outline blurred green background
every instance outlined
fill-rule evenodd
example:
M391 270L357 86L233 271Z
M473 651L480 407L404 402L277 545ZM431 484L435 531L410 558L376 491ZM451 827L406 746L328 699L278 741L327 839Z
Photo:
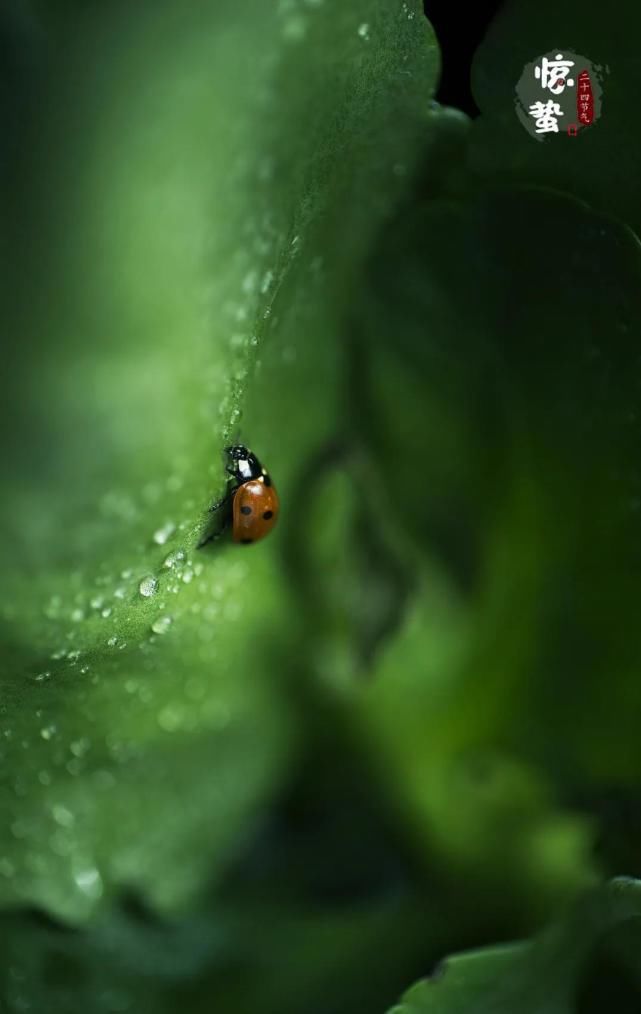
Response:
M641 629L636 616L641 571L640 358L639 143L630 129L639 74L635 48L641 14L628 2L611 25L581 4L506 2L477 50L471 77L479 118L435 101L443 54L419 2L396 0L166 0L104 3L13 1L2 7L3 225L3 465L0 492L3 556L0 770L0 1011L43 1013L204 1011L277 1014L491 1014L640 1011L641 817ZM607 67L602 119L573 143L532 141L514 114L514 86L525 63L560 44ZM273 536L249 548L224 540L196 549L224 483L222 449L232 440L250 445L273 475L283 509ZM451 952L467 952L418 985Z

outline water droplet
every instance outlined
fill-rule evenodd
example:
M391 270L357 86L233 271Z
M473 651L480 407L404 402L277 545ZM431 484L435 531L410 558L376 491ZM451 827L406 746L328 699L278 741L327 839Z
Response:
M285 22L283 33L285 38L292 41L298 41L305 37L307 27L303 17L293 17Z
M121 573L121 578L126 579L124 580L131 578L133 573L133 572L130 568L123 570Z
M108 646L113 647L118 643L117 641L117 637L113 636L108 639L107 644Z
M96 868L87 866L74 871L74 880L79 889L89 898L93 900L97 900L101 897L103 888L101 876Z
M154 532L153 537L154 542L159 545L164 545L175 531L176 526L173 522L169 521Z
M182 713L176 706L168 705L161 710L158 716L158 723L160 727L166 731L171 732L176 731L180 726L182 719Z
M159 483L153 482L147 484L143 487L142 494L145 499L151 502L157 501L162 496L162 491Z
M267 270L262 280L260 288L261 294L266 294L273 282L274 278L274 274L272 270Z
M156 592L158 588L158 581L153 575L148 575L140 581L138 588L139 593L142 597L147 598L153 596Z
M114 592L114 597L120 599L124 599L126 594L126 589L121 586L116 588Z
M111 611L111 607L106 607L101 610L101 615L103 618L107 618L111 615L112 609Z
M85 615L83 609L77 608L72 611L71 616L71 620L75 622L79 622L83 620Z
M63 856L69 856L72 850L72 843L68 835L57 829L52 835L49 841L52 851L58 855Z
M152 623L151 628L154 633L161 635L166 633L171 625L172 619L167 614L159 617Z
M189 583L193 580L194 573L190 568L184 571L182 578L183 583Z
M70 751L75 757L79 758L85 755L90 746L90 742L86 737L81 737L80 739L73 741L70 745Z
M98 789L103 789L105 790L113 788L116 783L116 780L113 774L109 770L101 769L94 774L93 779L94 783Z
M34 677L35 681L39 682L43 682L49 679L51 675L51 671L44 671L39 673Z
M73 813L65 807L61 805L54 805L52 809L52 814L55 822L64 827L70 827L74 824L75 820Z
M42 728L40 731L40 735L44 740L49 741L55 735L56 729L55 725L51 724Z
M57 617L62 603L61 597L58 595L53 595L45 608L45 613L49 618L53 618Z
M255 290L257 283L257 272L254 270L250 270L243 279L242 284L242 289L245 293L250 294Z
M369 40L369 23L362 23L358 29L358 35L365 40Z
M163 568L171 569L180 564L185 558L185 551L178 549L169 554L163 561Z
M92 609L98 610L103 606L104 600L103 596L94 596L90 601L90 605Z

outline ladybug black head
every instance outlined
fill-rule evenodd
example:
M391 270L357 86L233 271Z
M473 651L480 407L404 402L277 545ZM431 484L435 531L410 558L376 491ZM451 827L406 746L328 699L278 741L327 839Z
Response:
M251 452L250 452L248 448L243 445L232 445L224 449L225 453L233 460L237 460L243 458L247 458Z
M225 452L228 456L230 460L226 468L227 472L232 476L240 483L260 477L263 471L260 463L255 454L243 445L234 445L225 449Z

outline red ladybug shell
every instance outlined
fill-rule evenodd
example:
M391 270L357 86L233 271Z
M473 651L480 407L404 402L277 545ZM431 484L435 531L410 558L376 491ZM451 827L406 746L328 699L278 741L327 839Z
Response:
M266 483L264 477L247 481L239 486L234 496L233 503L233 541L247 544L258 541L266 536L272 529L277 519L279 510L279 498L273 486Z

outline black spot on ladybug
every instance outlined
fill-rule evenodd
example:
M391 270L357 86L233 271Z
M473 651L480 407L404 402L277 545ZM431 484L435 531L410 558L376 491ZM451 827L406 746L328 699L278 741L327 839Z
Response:
M269 487L272 485L270 476L266 473L264 476L264 482L265 486Z
M249 515L253 512L251 507L247 505L243 505L240 509L241 513L245 515Z
M241 540L242 545L243 544L251 544L253 541L253 539L249 538L245 538Z
M262 516L264 520L269 520L273 517L273 513L271 510L268 510L264 511Z

